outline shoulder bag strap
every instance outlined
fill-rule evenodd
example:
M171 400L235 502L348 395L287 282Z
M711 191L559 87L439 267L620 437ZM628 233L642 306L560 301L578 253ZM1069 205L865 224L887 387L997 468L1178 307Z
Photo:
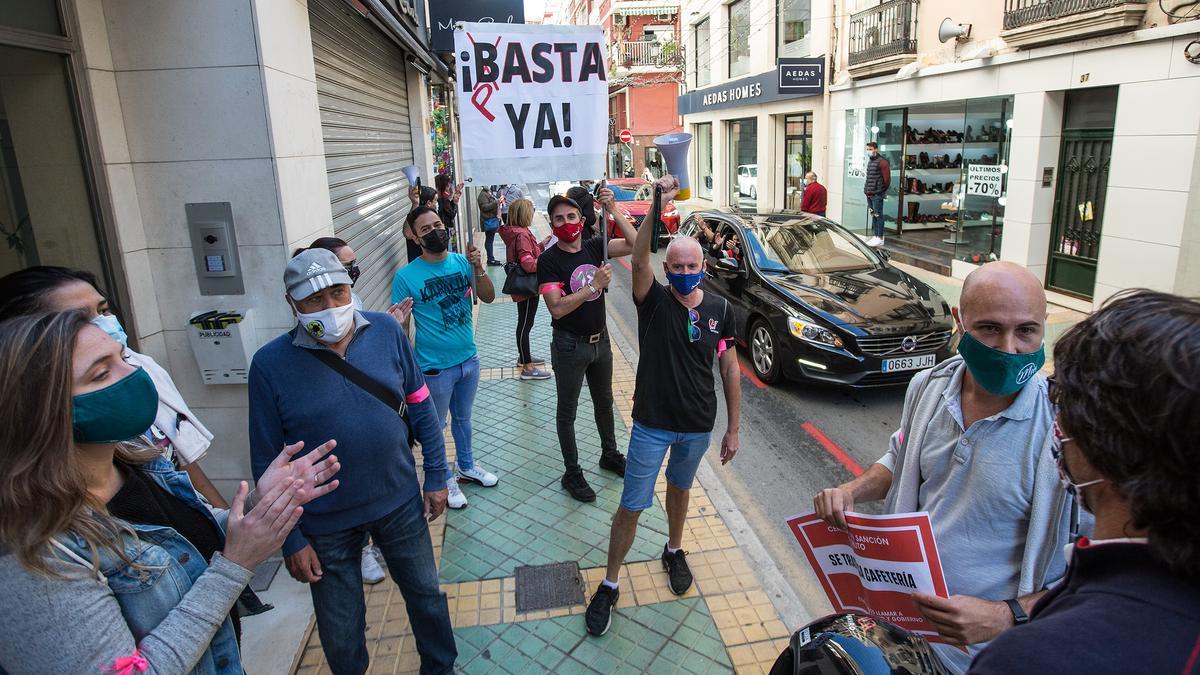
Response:
M325 349L313 349L301 348L312 356L348 379L357 386L377 399L399 414L408 424L407 404L392 391L359 369L329 350Z

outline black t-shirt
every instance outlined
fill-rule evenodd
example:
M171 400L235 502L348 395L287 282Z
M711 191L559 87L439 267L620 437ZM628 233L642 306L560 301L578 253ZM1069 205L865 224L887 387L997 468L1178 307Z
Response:
M546 249L538 258L537 281L540 292L552 287L560 289L563 295L569 295L590 284L603 260L603 241L599 236L584 240L580 251L572 253L563 250L556 244ZM574 311L561 318L552 320L552 326L579 336L587 336L602 332L606 326L604 292L599 292Z
M693 310L683 306L667 288L655 280L643 301L637 306L640 353L635 388L633 420L650 427L681 433L699 433L713 431L716 414L715 378L713 372L714 358L726 348L732 348L735 328L732 311L727 300L712 293L705 293L700 304Z

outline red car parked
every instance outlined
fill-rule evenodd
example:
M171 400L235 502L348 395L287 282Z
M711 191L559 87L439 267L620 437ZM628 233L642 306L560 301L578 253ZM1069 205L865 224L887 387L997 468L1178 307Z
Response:
M639 228L648 211L653 194L653 183L636 177L626 179L609 179L606 185L613 191L616 202L626 217ZM667 230L667 236L673 235L679 230L680 218L672 200L663 206L661 218ZM610 214L608 218L610 237L620 237L613 218Z

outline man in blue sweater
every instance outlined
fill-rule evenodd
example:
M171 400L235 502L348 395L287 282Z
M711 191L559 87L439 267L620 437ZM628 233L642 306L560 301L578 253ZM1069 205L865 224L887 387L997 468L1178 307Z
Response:
M254 356L249 377L249 435L254 476L260 476L282 445L302 440L309 449L335 438L342 467L339 477L342 489L308 503L300 522L282 547L289 573L299 581L309 583L325 658L334 674L366 672L370 661L365 642L365 607L359 556L369 534L379 549L404 598L425 673L452 673L456 652L445 595L440 591L428 524L445 509L447 466L441 427L422 374L400 324L387 314L353 310L349 276L332 251L311 248L291 259L284 274L287 299L297 317L297 326L263 346ZM407 421L392 407L322 360L321 352L334 355L407 404ZM415 460L409 444L410 425L423 450L424 492L417 479Z

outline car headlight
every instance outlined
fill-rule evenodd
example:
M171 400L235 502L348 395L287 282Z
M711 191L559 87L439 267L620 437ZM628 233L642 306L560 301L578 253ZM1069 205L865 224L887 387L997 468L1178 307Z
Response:
M817 344L832 346L836 348L842 348L844 344L841 338L826 328L795 317L789 317L787 321L789 330L792 335L800 339Z

